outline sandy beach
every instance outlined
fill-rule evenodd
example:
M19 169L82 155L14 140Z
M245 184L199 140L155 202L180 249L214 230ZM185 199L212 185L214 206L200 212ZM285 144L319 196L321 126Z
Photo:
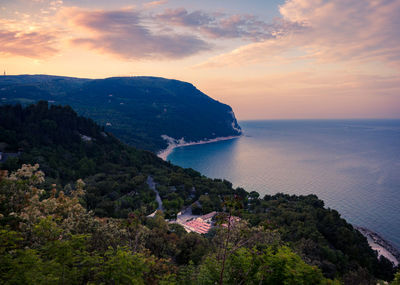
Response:
M168 156L170 155L175 148L193 145L205 144L212 143L220 141L235 139L240 137L240 135L238 136L218 137L213 139L197 141L198 142L186 142L183 138L179 140L177 140L166 135L162 135L162 138L165 139L168 143L168 147L157 154L160 158L166 161Z
M366 228L362 227L356 227L356 229L360 231L367 239L370 246L373 250L377 251L378 255L378 257L383 256L385 257L392 262L395 266L399 265L400 255L400 254L399 250L390 243L383 238L378 234Z

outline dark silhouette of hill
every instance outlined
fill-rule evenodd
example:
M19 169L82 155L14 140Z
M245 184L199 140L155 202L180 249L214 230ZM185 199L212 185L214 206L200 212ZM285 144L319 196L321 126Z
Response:
M167 147L167 142L160 136L165 135L177 139L183 138L187 141L196 141L240 134L240 128L230 106L221 103L209 97L197 89L191 84L179 81L153 77L118 77L102 79L87 79L42 75L0 76L0 104L14 104L19 103L26 105L41 100L45 100L53 104L69 105L81 115L91 118L99 124L104 126L119 138L130 145L155 152Z

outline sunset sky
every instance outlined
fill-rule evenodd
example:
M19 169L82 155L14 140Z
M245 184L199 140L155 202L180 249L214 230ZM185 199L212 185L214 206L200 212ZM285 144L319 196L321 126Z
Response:
M232 106L239 120L252 119L309 118L400 118L400 0L392 0L170 0L148 1L108 0L0 0L0 69L5 69L8 74L46 74L93 78L100 78L116 76L158 76L191 82L207 95Z

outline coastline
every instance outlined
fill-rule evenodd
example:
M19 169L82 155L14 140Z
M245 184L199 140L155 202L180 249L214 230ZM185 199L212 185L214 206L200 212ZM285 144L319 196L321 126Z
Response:
M177 140L166 135L162 135L163 139L167 140L168 142L168 147L165 149L158 152L157 156L167 162L167 158L172 152L175 148L194 145L206 144L221 141L229 140L241 137L241 135L233 136L222 137L218 137L213 139L204 140L193 142L185 142L183 138L179 140Z
M355 229L356 229L366 238L368 243L372 250L377 252L377 258L384 257L394 264L394 266L400 266L400 250L395 246L385 239L379 234L367 228L353 225ZM175 148L193 145L204 144L233 139L241 137L242 135L223 137L219 137L212 139L204 140L193 142L186 142L183 138L179 140L163 135L162 136L163 139L167 140L168 144L167 148L162 150L156 155L165 161L166 161L168 157L173 151Z
M378 259L380 256L384 256L396 266L398 266L400 262L400 251L393 245L378 234L366 228L362 227L355 226L355 227L362 235L366 237L369 244L372 249L378 253Z

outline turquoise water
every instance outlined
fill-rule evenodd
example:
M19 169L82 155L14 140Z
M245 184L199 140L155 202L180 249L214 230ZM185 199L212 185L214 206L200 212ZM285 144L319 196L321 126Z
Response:
M190 167L211 178L224 178L230 181L236 186L240 186L249 191L255 190L262 195L280 192L291 194L317 194L320 199L324 200L326 206L337 210L351 223L369 228L377 232L400 248L400 120L287 120L283 121L247 121L239 122L245 135L237 139L208 144L183 147L175 149L167 158L173 163L185 167Z

